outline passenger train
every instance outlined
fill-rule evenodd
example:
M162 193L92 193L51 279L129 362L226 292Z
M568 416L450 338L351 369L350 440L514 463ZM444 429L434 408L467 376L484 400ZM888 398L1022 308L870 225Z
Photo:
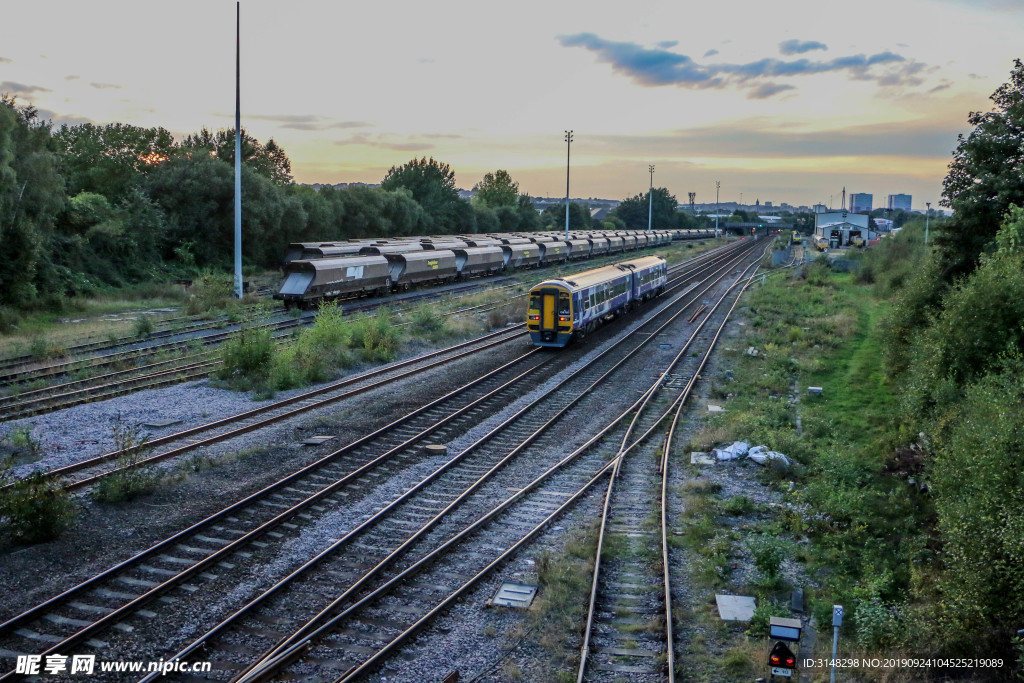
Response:
M527 317L527 327L533 344L537 346L564 347L575 339L582 339L604 322L663 292L667 281L667 264L661 256L649 256L583 272L575 275L543 281L530 290Z

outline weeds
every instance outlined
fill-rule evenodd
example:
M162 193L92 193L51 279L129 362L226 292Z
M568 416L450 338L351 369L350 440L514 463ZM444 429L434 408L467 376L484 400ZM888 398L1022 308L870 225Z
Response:
M116 471L100 479L93 493L93 498L99 502L111 504L126 502L154 489L163 476L150 467L141 464L147 456L149 450L147 446L148 436L140 426L128 424L119 412L111 423L111 431L115 450L121 454L116 461Z
M9 459L0 473L0 486L11 485L0 492L0 521L13 543L30 544L51 540L56 537L67 527L74 515L74 504L64 487L42 473L37 472L26 478L11 482L10 468L15 464Z
M135 337L140 338L148 337L154 330L154 324L152 318L147 315L141 315L135 321L133 331Z
M17 465L30 463L38 461L42 456L40 443L33 437L31 428L26 426L16 426L0 440L0 446L8 458L11 465Z

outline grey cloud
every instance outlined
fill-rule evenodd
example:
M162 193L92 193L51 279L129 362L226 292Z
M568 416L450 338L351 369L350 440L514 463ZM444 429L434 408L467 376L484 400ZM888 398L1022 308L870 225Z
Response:
M625 75L641 85L650 86L672 85L695 88L722 88L730 86L745 87L750 80L845 71L855 79L876 81L881 85L919 85L920 81L917 75L928 66L918 62L910 61L900 55L887 51L868 56L863 54L840 57L826 61L813 61L805 58L789 61L769 58L742 64L699 64L687 56L661 49L651 49L632 43L617 42L606 40L592 33L557 36L563 47L581 47L595 53L599 62L611 64L613 71ZM770 90L762 88L762 93Z
M311 131L334 129L343 129L373 127L373 123L361 121L337 121L314 115L246 115L249 119L264 120L279 123L281 128L296 130Z
M939 91L945 90L951 87L951 83L943 83L937 86L936 86L928 91L929 94L934 93L941 92Z
M76 75L68 75L70 76L66 76L64 80L68 81L77 80L81 78L80 76Z
M347 139L334 141L336 145L361 145L370 146L400 151L421 151L432 149L434 145L427 143L421 143L412 141L406 142L391 142L383 139L379 136L372 137L366 133L359 133Z
M100 89L120 89L123 87L115 84L92 82L88 84L93 88Z
M795 39L790 39L779 44L780 52L784 55L800 54L815 50L828 50L827 45L816 41L802 41Z
M15 82L8 81L4 81L0 83L0 92L10 93L16 95L31 95L37 93L53 92L50 89L38 86L27 85Z
M783 84L769 83L761 84L753 88L747 95L748 99L765 99L784 91L795 89L795 86Z
M424 57L425 58L418 58L416 61L419 63L433 63L436 61L432 58L428 58Z
M430 139L464 139L466 136L458 134L444 134L437 133L433 134L424 134L423 137Z
M72 115L61 115L49 110L43 109L38 109L37 114L40 120L51 120L55 128L64 125L73 126L88 123L96 123L89 118Z
M846 127L829 130L807 132L785 128L759 120L748 120L717 126L710 126L678 130L671 134L654 136L597 136L592 142L604 152L643 156L655 154L685 158L699 156L750 158L804 157L823 158L838 156L900 156L918 158L946 158L954 147L959 128L957 123L915 121Z
M706 57L713 56L719 54L719 51L716 49L710 49L702 56Z
M657 43L657 46L663 49L669 49L678 45L680 41L674 40L668 40L662 41Z

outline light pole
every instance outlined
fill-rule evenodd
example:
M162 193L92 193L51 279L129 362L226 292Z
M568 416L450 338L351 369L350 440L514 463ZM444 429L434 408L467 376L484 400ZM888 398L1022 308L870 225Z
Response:
M719 229L718 225L719 217L719 199L720 181L715 181L716 189L716 201L715 224L715 238L717 239L719 236Z
M650 175L649 206L649 217L648 232L650 231L652 226L653 204L653 173L656 165L650 164L649 167Z
M240 3L236 1L236 95L235 132L234 219L234 248L234 286L236 298L242 299L243 295L242 264L242 256L241 241L242 237L241 222L242 215L241 180L240 104Z
M569 160L571 147L571 143L573 138L573 131L565 131L565 139L567 143L567 179L566 202L565 227L565 239L569 240Z
M926 223L925 244L929 243L928 242L929 227L930 211L930 202L926 202Z

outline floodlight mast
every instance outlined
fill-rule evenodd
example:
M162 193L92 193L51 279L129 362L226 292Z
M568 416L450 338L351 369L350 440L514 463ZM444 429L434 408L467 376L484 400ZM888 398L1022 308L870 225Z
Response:
M653 175L655 167L655 164L650 164L649 167L650 176L649 205L649 223L647 229L649 233L652 227L653 205Z
M240 2L236 2L236 101L235 124L235 177L234 214L235 221L234 242L234 283L235 294L238 299L243 297L241 242L241 152L240 129Z
M569 169L571 145L573 138L573 131L569 130L565 132L565 140L567 143L567 179L566 202L565 227L565 239L569 240L569 218L570 214L569 209Z

